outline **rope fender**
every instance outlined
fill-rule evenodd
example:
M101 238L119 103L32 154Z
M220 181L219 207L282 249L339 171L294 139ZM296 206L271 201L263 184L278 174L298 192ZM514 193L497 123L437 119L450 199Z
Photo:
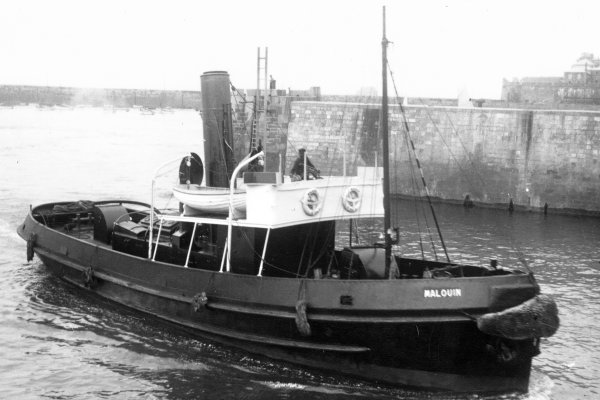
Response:
M83 282L85 287L89 288L93 288L95 281L93 269L91 266L83 270Z
M26 256L27 262L29 262L33 260L34 254L34 249L37 237L38 236L34 233L30 233L30 234L27 240Z
M208 301L208 298L205 291L200 293L196 294L192 299L191 303L194 311L198 312L207 305Z
M559 326L559 320L557 307L555 302L550 295L540 294L518 305L499 312L484 314L476 320L478 329L483 332L492 335L514 340L520 340L552 336L557 330Z
M298 330L301 335L307 337L311 335L311 329L310 325L308 321L306 312L307 302L303 299L297 301L296 306L296 315L295 319L296 325Z

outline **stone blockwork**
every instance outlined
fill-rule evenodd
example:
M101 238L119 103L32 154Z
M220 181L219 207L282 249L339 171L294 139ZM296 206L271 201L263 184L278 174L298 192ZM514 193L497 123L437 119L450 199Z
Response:
M446 200L462 202L467 194L477 203L505 207L512 197L517 207L540 209L547 203L550 209L565 212L585 212L600 213L600 112L554 111L476 108L406 106L405 110L410 132L432 196ZM351 103L293 102L288 135L287 166L288 172L295 157L295 148L306 147L310 158L326 174L339 175L342 171L344 148L348 174L353 174L360 165L374 166L373 152L378 148L377 134L379 105ZM391 130L392 182L396 195L415 195L413 179L420 174L411 167L406 136L404 132L401 113L397 105L391 107L390 126Z

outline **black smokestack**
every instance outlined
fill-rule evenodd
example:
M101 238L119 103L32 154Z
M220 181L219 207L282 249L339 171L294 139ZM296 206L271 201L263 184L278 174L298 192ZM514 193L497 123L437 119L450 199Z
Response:
M218 187L229 187L229 181L235 165L233 149L233 140L231 110L231 99L229 74L225 71L208 71L201 75L202 110L204 142L204 161L206 182L207 186Z

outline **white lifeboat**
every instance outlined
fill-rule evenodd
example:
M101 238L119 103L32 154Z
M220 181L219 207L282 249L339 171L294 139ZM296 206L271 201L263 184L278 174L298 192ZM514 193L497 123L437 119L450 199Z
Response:
M172 188L173 194L178 201L191 208L204 213L215 214L228 214L230 201L230 192L229 188L213 187L209 187L192 184L181 184ZM236 189L233 194L233 207L235 210L245 212L246 208L246 189Z

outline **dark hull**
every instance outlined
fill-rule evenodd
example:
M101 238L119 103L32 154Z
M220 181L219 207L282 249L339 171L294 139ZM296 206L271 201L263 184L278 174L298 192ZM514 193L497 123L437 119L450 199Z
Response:
M396 385L468 392L527 391L532 358L536 353L536 341L532 339L517 341L495 338L479 331L472 318L498 308L501 302L503 308L518 304L535 294L538 289L532 277L524 274L478 278L419 280L326 280L261 277L187 268L128 255L90 241L76 238L49 228L35 220L30 213L18 232L26 240L32 232L36 234L34 250L51 272L80 287L128 307L153 315L203 337L277 359ZM460 290L461 296L439 300L424 298L423 292L451 289ZM301 334L302 312L295 309L300 300L307 304L306 321L310 328L310 335ZM508 300L498 294L511 292ZM506 358L505 348L510 349L511 357Z

